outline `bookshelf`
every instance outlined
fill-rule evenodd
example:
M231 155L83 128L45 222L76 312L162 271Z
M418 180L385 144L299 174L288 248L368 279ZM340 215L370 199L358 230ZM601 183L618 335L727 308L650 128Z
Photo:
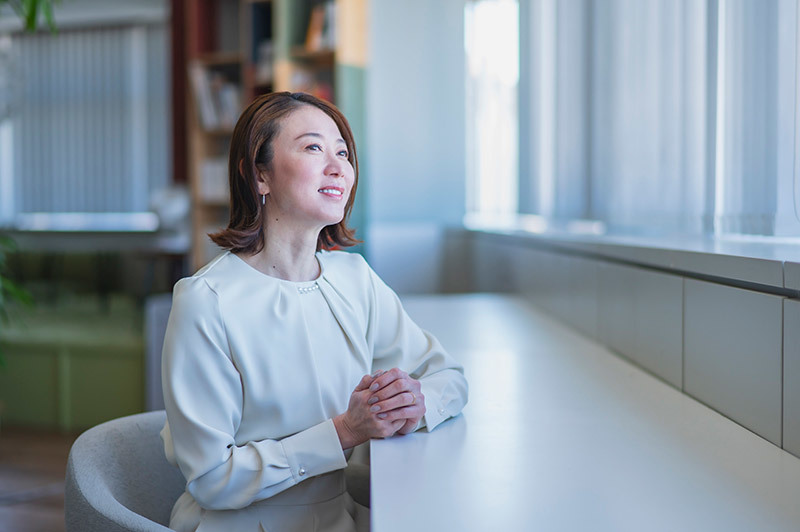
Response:
M175 70L186 72L186 100L185 114L187 149L186 177L192 197L192 232L191 271L198 269L220 252L206 235L227 225L229 210L228 185L228 150L235 121L245 106L257 96L273 91L304 91L336 103L336 15L339 4L349 0L183 0L185 40L184 65Z

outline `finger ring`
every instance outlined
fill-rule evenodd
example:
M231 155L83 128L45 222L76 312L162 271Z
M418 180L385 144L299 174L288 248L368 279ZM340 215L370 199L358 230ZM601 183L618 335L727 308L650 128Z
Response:
M413 392L409 392L412 396L412 401L411 403L412 405L415 404L416 400L416 397L414 393Z

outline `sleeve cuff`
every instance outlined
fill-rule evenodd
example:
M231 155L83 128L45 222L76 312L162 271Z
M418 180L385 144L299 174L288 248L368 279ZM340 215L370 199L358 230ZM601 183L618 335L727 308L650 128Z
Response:
M440 403L436 394L427 392L424 381L421 382L423 395L425 396L425 400L426 412L420 422L416 430L424 428L429 432L433 430L438 425L452 416Z
M308 478L346 467L347 463L333 421L329 419L317 425L281 440L282 444L294 481L298 483Z

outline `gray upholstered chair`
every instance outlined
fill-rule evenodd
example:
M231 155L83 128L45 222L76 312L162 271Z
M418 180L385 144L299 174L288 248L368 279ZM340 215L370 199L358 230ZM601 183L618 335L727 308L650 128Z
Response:
M106 532L129 531L166 531L172 506L185 488L185 480L180 471L166 461L159 433L165 422L165 414L163 410L116 419L87 430L73 443L68 460L65 490L65 519L67 531L101 531Z
M65 519L67 532L166 531L172 507L185 488L185 480L181 472L166 461L162 441L159 434L166 420L165 412L161 410L116 419L89 429L76 440L71 449L67 466L65 492ZM366 444L359 447L355 453L363 453L366 463L352 464L345 471L349 491L357 502L369 507L369 483L368 448Z

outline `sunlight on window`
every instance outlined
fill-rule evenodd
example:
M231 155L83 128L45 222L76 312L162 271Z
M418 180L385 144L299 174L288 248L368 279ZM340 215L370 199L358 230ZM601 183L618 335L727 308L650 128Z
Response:
M518 6L514 0L481 0L467 4L465 11L465 48L467 60L466 98L467 110L467 213L506 214L517 212L518 204L518 106L517 95L519 75Z
M797 3L792 1L754 3L747 0L720 0L718 4L716 46L716 150L715 157L713 231L716 236L733 235L796 237L800 234L794 198L796 153L795 139L796 135L797 35Z
M724 24L726 9L726 1L718 2L718 20L723 22L717 27L718 35L717 68L716 79L717 83L716 94L716 120L715 131L716 135L714 189L715 194L714 205L714 231L717 236L721 234L722 224L715 221L722 220L726 211L725 206L725 179L726 173L725 164L726 160L725 155L726 126L725 122L726 112L726 103L725 99L727 86L726 73L727 62L725 53L726 49L724 45L726 38L726 24Z

